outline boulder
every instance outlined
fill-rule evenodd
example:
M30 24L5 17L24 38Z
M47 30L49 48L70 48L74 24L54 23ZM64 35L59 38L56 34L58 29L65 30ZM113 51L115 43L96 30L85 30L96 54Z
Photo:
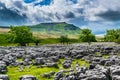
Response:
M58 62L59 61L59 57L55 56L53 56L49 58L54 62Z
M120 76L116 75L112 77L112 80L120 80Z
M49 67L59 68L58 64L56 63L45 63L46 66Z
M37 80L35 76L29 75L24 75L20 77L19 80Z
M44 78L49 78L50 80L51 76L49 73L44 73L42 76Z
M43 58L36 58L35 61L35 63L33 64L38 65L42 65L46 63L46 60Z
M58 71L60 72L55 73L54 78L54 80L61 80L63 77L63 71Z
M62 64L63 68L70 68L71 66L72 61L69 59L70 60L65 60Z
M8 75L0 74L0 80L10 80L9 76Z
M6 73L7 71L7 66L5 62L4 61L0 61L0 73Z

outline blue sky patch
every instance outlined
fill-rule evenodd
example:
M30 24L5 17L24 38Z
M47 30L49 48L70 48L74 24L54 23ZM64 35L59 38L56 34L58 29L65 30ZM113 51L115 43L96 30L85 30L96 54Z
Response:
M24 0L25 3L30 3L35 1L37 0Z
M53 1L51 0L44 0L41 2L35 3L35 5L51 5L49 4Z
M69 0L76 4L77 2L77 0Z
M49 4L53 1L51 0L44 0L40 2L38 2L34 4L35 6L39 5L43 6L41 5L51 5ZM24 0L25 3L31 3L37 1L35 0Z

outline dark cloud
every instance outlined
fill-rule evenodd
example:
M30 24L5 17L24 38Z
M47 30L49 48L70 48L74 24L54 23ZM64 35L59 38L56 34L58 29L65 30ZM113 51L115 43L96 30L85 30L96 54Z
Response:
M109 11L102 13L98 14L97 16L98 16L106 20L116 21L120 20L120 11L113 11L109 10Z
M14 6L20 9L28 10L27 9L27 8L23 6L23 4L19 1L15 1L14 4Z
M57 12L55 15L58 20L61 20L60 16Z
M75 18L75 16L73 12L69 12L65 14L64 17L67 18Z
M11 24L16 25L20 25L26 22L26 15L25 14L21 15L19 14L15 11L11 10L7 8L6 8L4 4L0 3L0 6L4 8L0 9L0 20L1 26L2 24L5 25L3 24L9 25L13 25Z
M0 7L5 8L5 4L4 3L0 3Z
M76 24L76 26L80 27L81 26L89 24L88 23L88 21L86 21L85 22L84 17L77 17L79 18L74 18L67 22L74 24Z
M83 14L84 10L83 8L77 8L76 11L81 14Z

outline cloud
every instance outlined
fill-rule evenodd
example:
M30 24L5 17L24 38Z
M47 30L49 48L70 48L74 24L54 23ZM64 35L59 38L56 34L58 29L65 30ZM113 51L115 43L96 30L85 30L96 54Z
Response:
M69 12L65 14L64 17L67 18L74 18L75 16L76 15L72 12Z
M18 24L19 25L26 22L26 16L23 14L19 14L18 15L19 11L10 9L6 7L6 4L2 3L0 3L0 8L1 6L0 11L0 24L3 25L7 25ZM16 23L16 21L17 21L17 22Z
M95 3L91 2L92 5L95 5L93 6L88 6L90 7L86 9L85 12L88 16L87 15L88 20L92 21L93 19L93 21L106 20L111 20L113 18L113 20L120 20L120 18L116 19L114 18L117 17L120 11L119 7L120 9L119 0L97 0L95 1L93 2ZM112 15L113 17L111 17ZM109 18L110 17L112 18Z
M116 21L120 20L120 11L108 11L103 13L97 14L97 16L102 17L102 18L107 20Z
M27 1L31 3L26 3L22 0L3 0L5 1L0 1L0 3L5 4L5 7L9 10L13 11L17 13L17 15L21 15L19 16L25 15L28 21L28 22L33 23L46 22L50 21L51 22L66 21L68 21L74 18L78 17L83 16L82 11L83 13L83 9L82 5L80 8L79 3L79 1L77 4L77 0L51 0L51 3L48 5L41 5L33 6L37 3L40 3L46 0L28 0L30 1Z
M119 7L120 9L119 0L49 0L46 2L47 0L1 0L0 3L0 10L7 10L14 14L18 16L11 16L7 11L3 14L4 16L2 17L6 18L5 15L8 15L8 19L10 17L11 21L12 19L12 18L16 20L13 20L14 23L20 21L21 21L21 23L34 24L42 22L63 22L63 21L67 22L80 19L79 20L79 21L82 20L86 22L87 21L106 21L116 21L120 20L120 15L119 17L120 12Z

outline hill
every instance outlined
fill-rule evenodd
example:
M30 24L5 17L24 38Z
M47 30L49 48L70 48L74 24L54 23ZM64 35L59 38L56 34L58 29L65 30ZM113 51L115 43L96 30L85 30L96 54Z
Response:
M62 35L68 35L68 37L73 38L77 38L79 36L81 28L80 30L80 28L73 25L74 24L70 24L63 22L60 22L56 23L43 23L35 25L30 25L26 26L29 27L35 36L42 38L57 38ZM7 26L0 26L0 32L3 32L1 33L5 32L4 33L10 31L9 30L9 27Z
M31 30L32 32L37 33L49 35L53 36L51 35L58 36L63 35L67 35L72 37L73 36L74 37L79 35L80 33L81 28L80 30L80 28L73 25L74 24L70 24L63 22L60 22L56 23L43 23L35 25L28 26Z

